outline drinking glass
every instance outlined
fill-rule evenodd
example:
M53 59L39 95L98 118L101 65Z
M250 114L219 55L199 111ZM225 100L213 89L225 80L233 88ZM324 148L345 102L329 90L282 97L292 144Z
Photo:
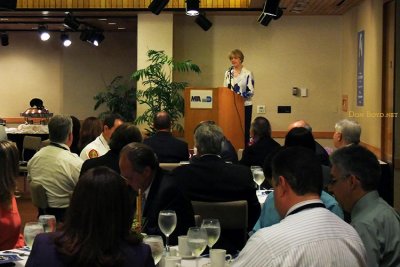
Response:
M44 232L55 232L56 230L56 219L54 215L40 215L38 219L39 222L42 223L44 230Z
M24 231L24 238L25 242L28 247L32 248L33 243L35 238L37 234L45 232L42 224L38 222L28 222L25 224Z
M187 234L188 245L192 252L192 256L198 257L202 254L206 247L208 242L208 238L206 229L199 227L190 227Z
M260 188L261 184L264 182L265 178L263 171L261 167L256 168L252 169L253 179L258 186L258 190L262 189Z
M143 242L148 245L150 246L152 252L152 256L154 260L155 265L159 264L158 263L161 259L163 254L164 248L163 240L161 236L157 235L148 235L144 237Z
M202 221L201 228L207 229L206 230L208 238L208 244L209 250L211 250L213 245L217 242L220 236L221 229L220 224L218 219L205 219Z
M177 222L177 217L175 211L171 210L161 210L159 214L158 219L158 223L159 227L162 232L166 237L166 248L167 254L169 251L169 237L171 233L175 230Z

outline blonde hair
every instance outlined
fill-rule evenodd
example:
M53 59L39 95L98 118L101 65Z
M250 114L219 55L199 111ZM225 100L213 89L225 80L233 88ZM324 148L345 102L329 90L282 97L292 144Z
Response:
M233 57L236 57L240 59L242 63L244 60L244 56L241 50L237 49L235 49L231 51L229 55L229 57L230 61Z

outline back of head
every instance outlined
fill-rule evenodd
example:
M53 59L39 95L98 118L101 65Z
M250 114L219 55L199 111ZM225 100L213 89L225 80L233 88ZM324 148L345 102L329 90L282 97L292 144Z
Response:
M166 112L162 111L164 112L161 112L157 113L153 120L153 125L156 130L170 130L171 126L171 120L170 115Z
M311 132L305 128L299 127L295 127L290 130L287 134L285 138L285 146L288 147L299 146L308 148L312 150L314 152L316 148L315 141Z
M149 167L153 170L157 169L159 165L157 157L151 148L147 145L140 143L134 142L124 146L120 153L120 157L126 157L132 166L137 172L141 173L145 168L145 167Z
M286 180L294 192L298 195L303 195L311 193L320 195L323 187L323 179L321 166L314 152L307 148L296 146L298 147L291 147L280 150L275 156L272 161L272 176L276 184L279 180L279 176L283 176Z
M251 126L251 130L255 138L256 137L260 138L265 137L271 137L271 126L269 120L264 117L256 117L252 123Z
M118 127L113 133L110 140L109 145L110 149L114 151L119 153L122 148L126 145L133 142L142 142L142 136L140 131L134 124L130 123L124 123Z
M57 237L56 242L58 251L67 256L69 262L74 266L99 266L98 263L103 262L102 266L122 260L122 254L118 249L121 241L128 238L135 210L135 195L127 185L124 179L112 170L106 167L97 167L89 170L80 178L74 190L63 228L62 236Z
M121 115L117 114L107 114L104 118L103 122L103 126L107 126L110 129L114 126L115 120L119 120L124 121L123 117Z
M79 147L82 149L88 144L98 137L101 133L102 131L103 125L101 120L95 117L88 117L83 121L80 132Z
M4 140L0 142L0 205L4 204L6 205L10 205L11 198L14 193L15 188L16 184L15 180L18 175L18 171L19 167L18 165L19 159L19 153L15 143L10 141Z
M312 127L304 120L299 120L297 121L296 121L290 124L288 128L289 132L292 128L301 127L305 128L311 132L312 132Z
M199 155L210 154L215 154L219 155L221 153L222 143L224 136L220 127L214 124L210 124L206 123L207 124L201 124L196 130L194 135L195 141L195 145L197 149Z
M58 115L56 115L50 119L48 126L49 130L49 138L51 142L60 143L65 143L67 139L69 134L72 133L72 120L70 116Z
M335 127L335 131L341 133L342 137L346 144L359 144L360 140L361 130L361 126L356 122L351 120L345 119L342 120L336 123Z
M361 186L364 191L369 191L376 190L378 185L381 174L381 170L379 162L376 157L372 152L365 148L359 145L353 145L340 148L333 152L330 158L332 165L336 166L342 176L353 175L359 179Z

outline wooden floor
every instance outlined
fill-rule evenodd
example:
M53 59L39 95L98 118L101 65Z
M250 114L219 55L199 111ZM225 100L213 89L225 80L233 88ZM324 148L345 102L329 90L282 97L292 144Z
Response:
M22 223L21 224L21 231L23 231L23 226L24 226L26 222L35 221L37 221L37 208L32 204L29 189L29 185L27 184L26 188L26 192L24 192L24 178L25 177L21 176L17 178L17 190L20 191L16 194L17 198L17 204L18 208L21 218Z

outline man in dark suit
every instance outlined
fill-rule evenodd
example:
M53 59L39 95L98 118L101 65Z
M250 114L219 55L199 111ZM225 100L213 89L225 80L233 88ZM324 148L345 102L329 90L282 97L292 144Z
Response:
M195 132L195 145L197 149L198 156L192 159L190 164L180 166L173 170L172 175L177 178L183 192L193 201L218 202L242 200L247 200L248 206L248 226L251 231L260 214L260 206L256 194L255 185L249 168L243 166L226 163L220 156L221 144L223 137L222 130L217 125L207 124L201 124ZM226 232L222 229L221 236L216 246L223 247L231 252L235 252L243 247L243 241L238 240L239 235Z
M175 178L165 175L164 171L159 166L156 156L150 147L144 144L138 143L132 143L125 146L121 151L119 164L121 171L121 175L126 178L128 183L136 191L142 190L144 206L143 211L143 223L142 231L149 235L159 235L164 236L158 226L158 215L161 210L175 210L177 217L177 223L176 228L170 237L169 245L177 244L177 237L180 235L186 235L189 227L195 226L193 209L190 200L186 198L180 189Z
M266 118L262 117L258 117L254 119L251 125L251 129L250 129L253 140L254 143L244 149L240 163L247 166L263 166L264 160L270 153L276 150L280 147L280 144L274 140L271 136L271 127L270 123Z
M173 136L171 132L171 119L168 113L163 111L156 114L153 122L153 126L157 131L154 135L144 140L144 143L151 147L156 154L160 163L178 163L181 161L189 161L189 155L188 144L184 141L178 139Z
M105 155L99 157L86 160L83 164L81 169L80 176L81 176L88 170L95 167L102 166L106 166L112 169L118 173L120 173L119 162L119 154L122 148L126 145L132 142L142 142L142 136L140 131L134 124L130 123L122 123L113 133L110 139L109 145L110 149Z

